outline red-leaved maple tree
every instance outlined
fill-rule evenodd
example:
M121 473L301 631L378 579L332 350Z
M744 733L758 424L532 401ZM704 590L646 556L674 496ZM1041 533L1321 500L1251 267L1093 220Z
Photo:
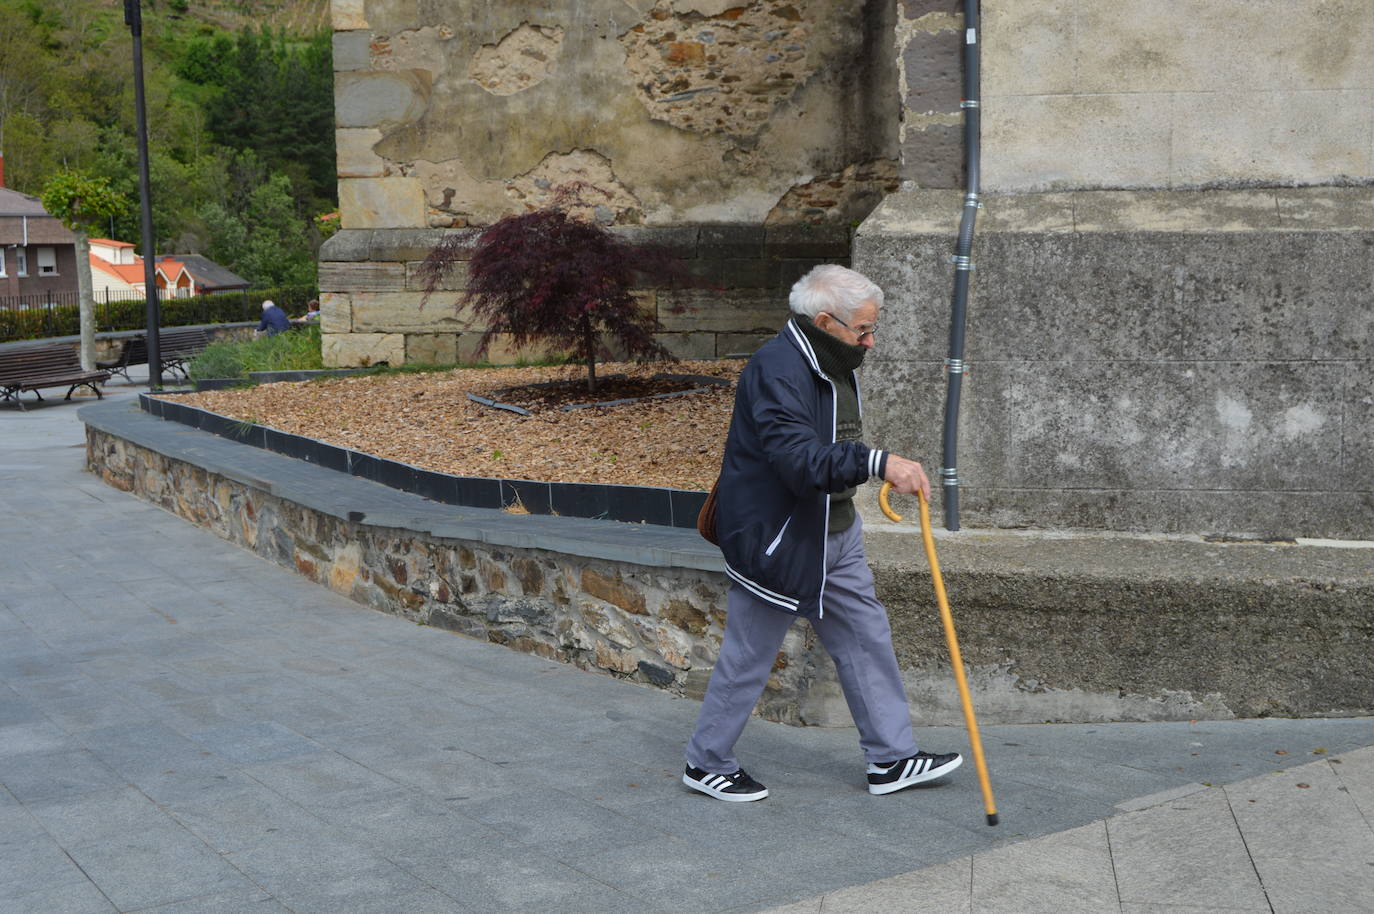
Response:
M644 309L631 291L649 279L661 286L690 282L684 268L668 250L656 245L631 244L601 226L569 215L561 206L579 198L590 186L578 184L561 188L551 207L500 219L482 233L470 257L465 301L487 326L476 354L482 356L497 333L509 334L517 347L536 341L569 353L587 366L588 391L595 391L597 356L608 355L601 342L603 334L617 342L626 355L635 360L675 359L653 336L662 329L655 315ZM460 236L447 236L426 258L419 269L427 300L457 263L466 259L466 241Z

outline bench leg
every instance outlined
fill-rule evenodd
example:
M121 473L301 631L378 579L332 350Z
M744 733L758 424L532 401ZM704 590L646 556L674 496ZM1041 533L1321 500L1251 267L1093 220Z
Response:
M64 400L69 401L75 390L79 387L88 387L96 394L98 399L103 399L103 395L96 383L92 382L83 382L71 386Z

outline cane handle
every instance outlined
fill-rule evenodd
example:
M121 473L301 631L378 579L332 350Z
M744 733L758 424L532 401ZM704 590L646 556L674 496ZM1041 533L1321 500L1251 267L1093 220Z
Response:
M880 508L887 517L894 522L900 522L902 519L902 515L896 513L891 507L889 497L893 487L891 482L884 482L880 489L879 496L878 496Z

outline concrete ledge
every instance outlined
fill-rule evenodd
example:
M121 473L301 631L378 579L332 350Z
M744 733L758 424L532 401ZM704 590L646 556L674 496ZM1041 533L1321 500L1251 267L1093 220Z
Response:
M978 221L959 424L962 526L1101 530L1266 537L1374 538L1374 364L1368 343L1373 336L1374 187L1325 187L1182 192L1110 191L987 197ZM897 453L934 458L944 415L945 371L959 194L914 191L890 195L856 234L853 265L884 288L887 298L880 344L864 367L865 434Z

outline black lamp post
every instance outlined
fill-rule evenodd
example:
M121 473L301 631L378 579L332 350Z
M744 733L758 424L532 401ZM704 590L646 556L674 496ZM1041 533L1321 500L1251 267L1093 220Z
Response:
M144 259L149 385L151 390L159 390L162 386L160 351L160 307L156 282L156 266L152 221L146 112L141 39L142 27L140 0L125 0L125 21L131 30L133 46L133 60L135 87L136 127L139 158L139 170L141 213L141 236Z

